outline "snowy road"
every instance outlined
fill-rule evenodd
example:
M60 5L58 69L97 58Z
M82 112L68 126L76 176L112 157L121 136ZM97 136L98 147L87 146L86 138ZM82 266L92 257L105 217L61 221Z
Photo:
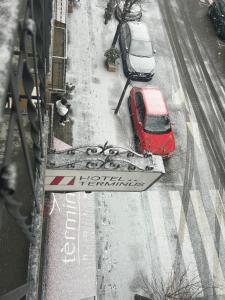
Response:
M140 279L140 274L146 275L151 283L152 278L165 281L174 268L179 268L180 272L185 272L190 283L196 275L202 287L222 287L218 290L206 289L204 293L208 296L214 294L211 299L215 299L216 295L225 295L225 253L224 249L225 233L225 213L222 198L223 188L218 189L213 178L216 172L205 152L205 147L195 111L182 82L173 52L175 47L170 46L171 38L167 34L157 0L145 1L143 7L143 20L147 23L156 51L156 69L154 78L149 84L159 86L166 96L171 118L176 124L174 129L177 147L175 156L165 163L167 174L147 192L139 193L95 193L96 217L97 277L98 299L107 300L113 299L126 300L132 299L134 293L141 290L144 281ZM117 117L113 113L126 80L123 74L119 60L117 73L107 73L104 64L104 53L111 44L117 23L114 19L105 26L103 20L104 9L106 5L106 0L82 0L81 7L77 8L69 17L69 61L67 80L76 84L75 96L72 102L73 146L103 144L107 141L111 144L129 147L134 147L133 136L126 99L125 98ZM191 62L187 61L189 69L193 68ZM132 85L144 85L139 82ZM183 21L179 19L182 29ZM172 1L175 7L176 1Z

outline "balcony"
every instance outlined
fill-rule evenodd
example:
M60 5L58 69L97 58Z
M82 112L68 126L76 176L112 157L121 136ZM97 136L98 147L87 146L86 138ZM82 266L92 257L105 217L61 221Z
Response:
M42 214L44 198L44 190L43 186L48 136L48 116L47 109L48 95L46 87L47 76L50 68L49 51L51 30L52 0L2 0L0 4L0 118L0 230L1 239L0 244L0 299L20 299L26 295L27 299L37 299L40 262L42 223Z

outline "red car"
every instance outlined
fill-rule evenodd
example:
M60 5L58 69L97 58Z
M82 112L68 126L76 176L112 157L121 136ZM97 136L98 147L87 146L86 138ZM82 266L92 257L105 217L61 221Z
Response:
M133 87L131 90L129 100L128 98L128 103L131 116L135 132L135 137L137 148L139 152L143 153L145 150L157 155L161 155L165 158L170 157L175 149L175 141L174 134L172 129L168 111L164 98L161 92L158 88L154 87L142 87L144 88Z

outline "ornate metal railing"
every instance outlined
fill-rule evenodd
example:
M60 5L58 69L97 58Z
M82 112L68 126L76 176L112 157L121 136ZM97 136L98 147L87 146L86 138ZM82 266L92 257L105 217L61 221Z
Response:
M32 196L29 196L33 204L33 213L34 217L40 213L40 195L37 191L37 181L39 184L44 165L45 153L44 143L43 139L44 135L46 115L45 104L45 91L46 79L45 77L49 67L49 54L51 15L51 0L6 0L0 1L0 13L1 17L0 24L0 50L5 46L5 60L0 60L0 126L2 127L1 122L7 128L6 133L1 132L1 152L4 156L0 160L0 218L1 220L4 207L24 233L29 242L35 245L35 235L33 223L27 224L27 217L22 215L19 208L24 204L22 199L18 195L17 179L19 173L18 168L21 163L25 166L28 182L24 182L24 189L29 188L32 192ZM21 297L26 295L27 288L21 287L0 297L1 300L6 299L21 299ZM15 160L14 153L19 147L23 155L19 158L19 162ZM22 114L21 107L22 102L25 102L27 114ZM4 114L6 105L8 114ZM6 26L8 30L5 35Z
M55 169L83 169L90 169L113 170L118 169L126 171L148 171L154 169L155 162L153 156L150 152L146 152L142 154L136 152L131 149L124 147L109 145L107 141L104 145L90 146L84 146L58 151L51 149L50 148L47 163L47 167ZM143 158L148 158L148 165L146 165L146 160L143 164Z

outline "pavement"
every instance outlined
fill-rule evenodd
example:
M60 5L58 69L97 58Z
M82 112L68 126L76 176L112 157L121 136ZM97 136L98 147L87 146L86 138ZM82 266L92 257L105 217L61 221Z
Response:
M93 195L82 192L74 193L52 193L46 197L44 213L45 222L44 249L43 265L42 284L42 297L47 300L62 299L71 300L88 299L92 300L96 295L96 260L95 249L96 245L95 234L95 208ZM75 121L71 120L62 127L59 123L59 116L55 109L54 114L54 121L53 125L54 137L53 145L55 150L65 150L71 148L72 142L72 129Z
M59 116L56 110L56 107L54 107L54 119L53 128L54 136L60 140L67 144L72 145L73 140L72 139L72 129L74 121L70 118L70 122L66 123L65 126L60 125L59 122L60 117ZM56 101L56 100L53 96L52 102L55 103ZM70 113L71 115L71 112Z
M75 300L85 299L96 296L96 270L95 247L95 209L93 195L88 195L83 192L75 193L52 193L46 204L49 208L45 210L48 225L47 226L47 235L45 236L46 246L47 263L44 270L45 275L45 299L50 300L58 299Z

